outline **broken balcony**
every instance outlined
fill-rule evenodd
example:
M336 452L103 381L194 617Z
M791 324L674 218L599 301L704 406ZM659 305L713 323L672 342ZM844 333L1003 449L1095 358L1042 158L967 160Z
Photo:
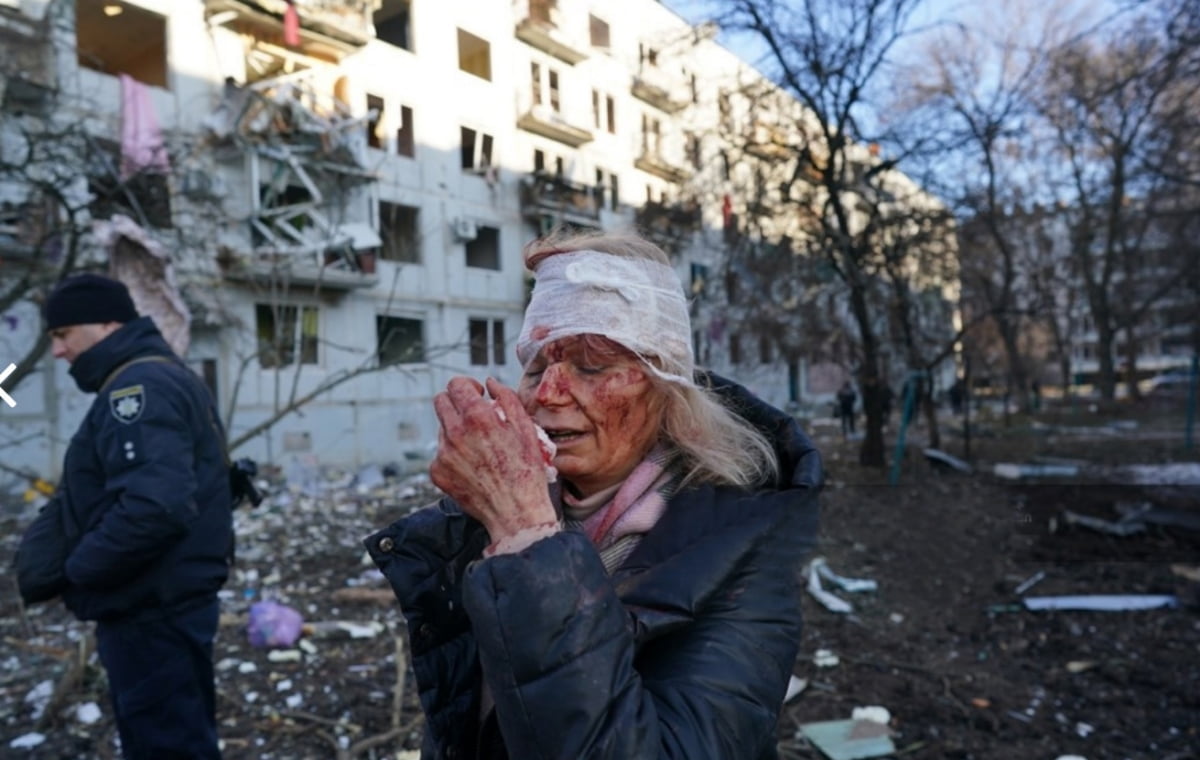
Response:
M556 141L575 148L593 140L594 136L592 132L586 129L572 124L559 112L543 104L538 104L524 111L517 121L517 127L524 130Z
M600 188L574 183L559 177L540 172L536 172L521 182L520 191L522 215L531 220L541 220L547 218L583 226L592 226L598 221L603 203L603 192Z
M701 229L702 215L699 203L693 199L675 203L649 202L635 211L635 225L650 240L669 253L677 252L684 247L693 234Z
M367 45L374 37L373 13L380 7L382 0L295 0L294 4L299 18L300 53L336 60ZM260 39L280 39L283 34L283 20L288 3L283 0L205 0L205 16L209 23L222 23L241 33Z
M632 80L631 95L666 113L675 114L687 107L691 101L681 87L674 85L669 79L665 73L653 67L643 66L640 72Z
M555 0L529 0L527 14L519 20L515 28L515 37L534 47L571 65L578 63L587 57L587 48L583 41L564 34L560 22L560 11Z
M634 164L636 168L670 182L679 183L687 181L691 176L688 170L671 162L656 151L645 151L636 158Z

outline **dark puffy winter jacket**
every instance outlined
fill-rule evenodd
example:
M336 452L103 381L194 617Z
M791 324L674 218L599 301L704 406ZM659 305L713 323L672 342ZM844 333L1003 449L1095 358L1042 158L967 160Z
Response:
M73 530L63 572L62 596L67 607L83 620L140 619L165 616L173 610L210 599L226 581L233 540L232 508L224 438L210 394L198 376L177 359L148 316L126 324L75 359L70 371L82 391L98 394L68 447L58 494L64 524ZM45 531L27 531L18 552L28 557L45 552ZM49 588L53 581L29 579L29 587Z
M729 405L766 432L775 443L783 475L775 488L754 493L727 487L700 486L683 490L672 499L664 516L610 578L585 534L565 531L539 541L520 553L479 559L489 536L449 498L421 510L364 541L395 592L409 627L413 665L427 722L422 759L547 760L765 760L776 757L776 722L798 649L801 629L796 568L816 539L818 493L822 476L819 455L792 419L753 398L741 388L715 378L712 382ZM480 683L485 674L496 706L480 726Z

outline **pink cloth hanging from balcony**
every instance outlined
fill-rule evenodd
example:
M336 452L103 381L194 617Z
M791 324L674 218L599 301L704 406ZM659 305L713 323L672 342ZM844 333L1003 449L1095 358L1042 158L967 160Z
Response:
M120 179L125 180L141 171L149 170L167 173L170 167L162 133L152 103L149 87L125 74L120 74L122 113Z
M298 47L300 44L300 26L298 13L293 0L288 0L283 19L283 36L285 45L289 47Z

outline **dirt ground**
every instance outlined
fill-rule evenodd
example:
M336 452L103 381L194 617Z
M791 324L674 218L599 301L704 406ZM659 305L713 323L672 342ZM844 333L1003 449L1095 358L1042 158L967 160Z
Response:
M1024 597L1075 594L1174 594L1195 604L1196 587L1179 573L1200 565L1200 530L1152 525L1137 535L1118 537L1063 522L1064 509L1113 521L1120 506L1147 501L1200 514L1199 487L1128 485L1097 467L1054 481L1006 481L992 475L992 463L1076 459L1098 465L1200 461L1196 450L1184 451L1179 415L1131 406L1114 415L1138 420L1118 427L1096 427L1114 416L1071 408L1030 419L980 419L972 443L973 475L934 467L921 455L926 430L911 430L898 486L887 485L889 473L858 467L855 442L844 440L827 419L810 427L827 460L830 482L824 498L822 534L817 552L838 575L877 580L878 590L850 594L831 589L855 607L850 614L833 613L805 593L806 627L794 673L808 685L784 707L778 732L782 758L824 758L798 731L803 723L850 718L855 706L887 707L895 752L887 757L1029 760L1075 754L1091 760L1183 760L1200 757L1200 617L1195 606L1129 612L1027 611L1016 588L1035 577ZM217 645L220 726L227 759L416 758L421 724L410 677L395 668L404 631L394 605L378 601L382 588L363 556L359 540L429 495L409 482L358 490L349 481L320 496L275 494L267 505L238 514L240 549L237 571L224 592L224 623ZM10 502L2 515L0 554L5 590L0 603L0 757L86 760L117 757L101 668L86 652L87 630L56 604L20 611L9 566L17 535L32 515ZM251 647L244 632L248 605L264 597L293 606L317 627L298 650L285 654ZM962 440L947 418L942 448L961 456ZM818 668L812 656L823 648L837 655L837 665ZM356 639L333 621L358 623Z

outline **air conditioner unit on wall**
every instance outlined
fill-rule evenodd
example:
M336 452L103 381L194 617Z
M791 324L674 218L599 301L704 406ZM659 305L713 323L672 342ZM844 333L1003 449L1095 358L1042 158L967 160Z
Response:
M475 240L477 236L477 228L475 222L470 219L460 217L453 220L452 224L453 234L457 241L462 242L466 242Z

